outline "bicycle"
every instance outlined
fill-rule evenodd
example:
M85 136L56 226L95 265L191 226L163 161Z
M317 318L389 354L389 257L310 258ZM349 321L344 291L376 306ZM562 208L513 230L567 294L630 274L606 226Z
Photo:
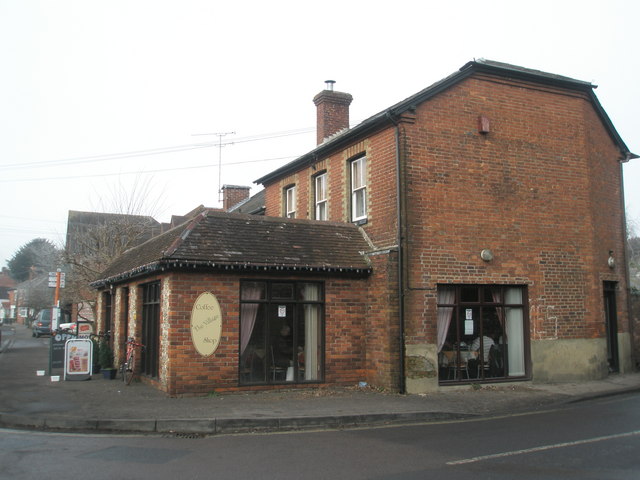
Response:
M127 346L125 362L121 365L120 369L122 373L122 377L123 381L126 385L130 385L131 382L136 373L135 374L136 360L136 349L139 348L143 349L146 347L144 345L136 342L134 337L130 337L126 344Z

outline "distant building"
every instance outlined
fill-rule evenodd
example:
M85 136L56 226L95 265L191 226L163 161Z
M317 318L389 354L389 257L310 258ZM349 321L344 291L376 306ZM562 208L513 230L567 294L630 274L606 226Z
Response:
M10 299L10 292L15 289L16 283L11 277L7 268L3 267L0 273L0 320L4 321L6 319L13 318L14 314L12 311Z
M68 215L66 242L66 249L69 254L91 254L98 248L105 247L99 243L104 241L102 236L96 236L95 232L101 228L107 231L111 230L119 235L109 238L110 241L122 244L139 244L160 233L161 233L161 226L154 218L147 216L79 211L69 210Z

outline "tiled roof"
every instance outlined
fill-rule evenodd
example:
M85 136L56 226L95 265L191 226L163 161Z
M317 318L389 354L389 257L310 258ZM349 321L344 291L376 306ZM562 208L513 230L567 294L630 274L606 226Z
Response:
M364 254L370 247L360 229L352 224L239 214L207 210L188 223L175 228L128 251L114 261L92 285L97 288L133 277L152 273L160 269L175 269L240 270L297 271L358 274L365 275L370 272L370 267Z
M263 215L265 208L265 191L264 189L251 197L244 200L233 206L229 208L229 212L241 213L254 214L258 214Z

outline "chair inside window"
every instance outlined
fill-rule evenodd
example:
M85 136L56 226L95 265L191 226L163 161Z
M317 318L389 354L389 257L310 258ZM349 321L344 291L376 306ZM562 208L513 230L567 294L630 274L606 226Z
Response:
M243 382L247 382L264 381L264 349L255 349L250 347L250 351L245 355L241 370L241 378Z
M273 346L270 347L271 355L271 369L272 377L273 381L280 380L286 380L287 367L279 366L276 364Z
M461 379L469 379L468 363L466 359L462 354L458 357L458 352L451 350L453 351L446 351L442 352L443 356L443 362L447 368L447 378L457 380L459 375ZM460 358L460 363L457 359Z
M490 377L500 377L504 376L504 350L503 345L497 345L493 344L491 347L489 354L488 364L487 366Z

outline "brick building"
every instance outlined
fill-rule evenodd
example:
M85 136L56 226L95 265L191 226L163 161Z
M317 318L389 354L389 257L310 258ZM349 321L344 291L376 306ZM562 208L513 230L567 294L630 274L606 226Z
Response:
M360 379L374 385L411 393L471 382L586 380L634 368L624 241L625 235L621 164L637 156L629 152L587 82L491 61L472 61L444 79L349 129L350 95L333 91L333 82L313 99L318 109L318 146L307 154L255 181L264 186L264 219L236 214L209 213L198 223L158 237L158 249L143 245L120 263L116 262L94 286L102 289L101 309L119 325L155 341L150 361L158 366L144 376L171 394L238 388L267 388L292 384L352 384ZM218 300L212 308L221 324L216 352L205 355L198 351L193 318L200 296L208 291ZM288 331L286 362L280 363L274 353L281 341L276 330L286 324ZM157 332L150 336L139 329L147 311L154 311ZM182 237L190 246L168 247Z

